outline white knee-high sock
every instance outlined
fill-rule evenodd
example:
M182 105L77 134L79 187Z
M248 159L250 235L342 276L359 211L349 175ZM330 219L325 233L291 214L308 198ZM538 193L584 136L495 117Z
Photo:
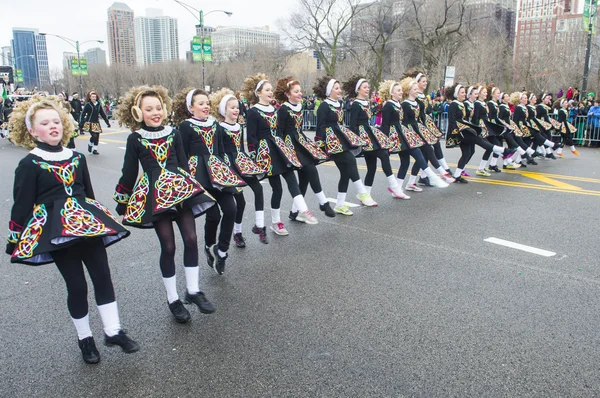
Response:
M366 191L366 192L370 194L372 189L372 186L367 186L365 185L364 187Z
M409 177L408 184L410 185L414 185L416 183L417 177L416 175L412 175L412 173Z
M447 170L449 169L449 167L445 159L446 158L442 158L437 160L439 161L439 162L444 169Z
M298 211L298 210L295 200L294 202L293 200L292 205L291 211L294 213Z
M490 160L490 165L492 166L496 166L499 158L495 157L492 157Z
M493 152L499 154L499 155L503 155L504 153L504 147L494 145L493 150Z
M455 170L453 177L456 178L460 177L463 170L464 169L461 169L457 167Z
M168 304L172 303L178 300L179 298L177 291L176 282L176 276L174 275L175 276L168 278L164 278L163 276L163 283L164 283L167 294Z
M265 226L264 217L264 211L262 210L260 211L256 211L255 214L255 224L258 228L262 228Z
M199 286L199 276L200 270L198 265L194 267L184 267L185 273L187 291L192 295L197 293L200 291Z
M234 233L242 233L242 225L241 223L237 224L239 223L234 223Z
M544 145L550 148L554 148L555 144L555 143L547 139L546 139L544 143Z
M563 150L562 146L560 149L559 147L557 151L555 151L559 154L562 154Z
M404 181L405 180L401 179L397 178L397 182L398 186L402 189Z
M419 172L420 177L423 178L427 177L427 173L425 173L425 172L422 168Z
M271 209L271 222L274 223L280 223L281 221L280 213L280 209Z
M343 192L338 192L337 196L336 205L337 207L341 207L344 206L347 193Z
M395 176L393 174L387 177L388 182L388 186L393 189L396 188L400 187L399 186Z
M324 205L324 204L328 203L326 196L323 191L316 193L316 195L320 205Z
M86 314L83 318L79 318L79 319L72 318L72 320L75 326L78 336L78 340L82 340L88 337L92 337L92 333L90 328L89 319L89 314Z
M107 304L97 306L102 320L104 332L109 337L117 335L121 329L117 303L114 301Z
M446 174L446 171L441 165L438 169L437 167L437 171L440 176L444 176L442 175ZM427 174L424 170L423 172L426 174Z
M487 161L482 159L480 162L479 170L484 170L487 164Z
M531 148L529 146L525 152L530 155L530 156L534 154L536 152Z
M298 195L293 198L293 202L296 207L300 213L303 213L307 211L308 209L307 205L303 196L302 195Z
M368 193L361 179L359 179L353 182L359 194L361 194Z

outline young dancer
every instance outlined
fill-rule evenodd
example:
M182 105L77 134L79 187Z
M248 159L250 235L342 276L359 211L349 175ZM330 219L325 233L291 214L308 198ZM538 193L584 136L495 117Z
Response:
M377 160L380 160L383 171L386 176L388 183L388 190L394 198L398 198L402 199L405 196L394 175L391 165L389 155L390 144L388 136L383 133L378 129L370 126L369 122L372 116L369 100L370 87L366 79L358 75L355 75L347 81L343 83L343 88L349 97L354 99L350 109L350 117L349 128L362 139L364 143L362 155L364 156L367 167L367 171L364 182L367 192L371 193L371 191L377 169Z
M190 174L180 132L166 125L168 112L171 106L171 100L166 89L160 86L132 88L116 111L119 124L127 126L131 131L127 141L121 177L115 190L114 197L118 204L117 211L123 218L124 224L139 228L154 228L160 243L161 251L159 262L167 297L168 306L176 321L180 323L186 323L191 319L190 314L179 299L176 282L174 220L182 235L184 246L184 265L187 290L185 296L185 302L197 304L201 313L212 313L215 309L199 288L198 253L195 218L214 206L214 199L205 193L204 189ZM138 180L138 172L140 163L144 171Z
M222 135L218 134L216 119L210 116L210 105L208 95L203 89L186 89L175 96L173 107L173 119L182 137L183 146L187 156L190 173L207 191L217 202L222 214L222 219L216 206L207 211L205 226L205 253L208 265L220 275L224 273L228 251L234 226L236 211L236 206L234 195L238 192L237 188L246 185L239 175L223 160L225 155ZM217 244L217 232L220 223L220 231Z
M534 144L537 148L537 153L548 158L553 158L553 148L557 145L551 141L551 133L552 125L543 120L537 118L537 110L536 112L537 98L533 92L527 92L528 101L527 105L528 115L528 119L531 125L536 127L540 134L540 139L544 139L544 145ZM552 146L547 145L552 143Z
M499 146L495 146L484 139L481 135L481 128L468 122L467 115L467 111L463 103L466 97L466 92L464 86L456 83L446 89L446 98L452 101L449 106L448 113L448 139L450 146L460 146L461 154L454 176L458 182L464 183L468 182L461 174L467 163L474 153L474 145L478 145L485 150L491 149L495 153L501 154L507 157L514 153L514 149L504 148Z
M337 198L334 212L348 216L354 215L345 202L349 181L353 182L358 192L357 197L362 204L369 207L378 206L366 189L359 175L355 156L361 152L361 147L365 144L360 137L342 125L344 118L344 111L340 99L342 90L339 81L327 76L318 79L313 89L315 95L322 101L317 110L317 123L315 141L319 147L323 149L336 165L340 173Z
M261 74L245 78L242 93L253 106L247 112L247 131L248 149L253 152L256 163L267 172L267 177L272 188L271 207L271 230L278 235L284 236L289 234L280 216L280 206L283 190L280 177L284 178L294 202L299 213L295 220L309 224L317 224L318 220L310 212L302 195L295 175L293 171L302 167L289 137L283 137L278 134L277 112L271 104L273 97L273 88L267 77Z
M224 88L211 95L210 99L212 115L219 121L217 128L217 134L222 141L224 153L223 157L226 163L234 169L251 189L254 195L255 215L255 224L252 229L253 233L257 234L262 243L269 244L264 223L264 199L262 186L259 181L266 176L266 172L253 161L243 149L243 132L241 126L237 123L238 118L242 118L240 112L240 101L236 98L231 90ZM237 247L242 248L246 247L246 241L242 233L242 226L243 216L246 204L243 191L239 190L234 195L236 203L236 213L234 223L234 232L233 239Z
M573 135L577 130L572 124L568 122L568 114L569 104L568 100L564 99L557 100L554 104L554 108L558 110L558 122L561 123L561 129L560 131L565 145L568 145L571 151L574 155L579 156L579 153L575 147L573 143Z
M379 86L379 90L380 96L385 103L382 110L382 132L388 136L391 142L390 153L398 153L401 161L397 176L399 186L401 189L410 164L410 155L414 158L418 168L413 168L413 174L407 188L418 193L423 190L415 184L419 168L423 169L435 186L441 185L438 177L428 165L422 153L420 148L425 144L423 140L413 129L411 125L406 126L402 124L403 117L403 110L401 102L403 96L402 85L398 82L389 80L382 82ZM410 199L410 196L403 194L402 199Z
M100 362L100 356L90 329L86 281L82 262L86 268L94 287L96 303L104 326L105 346L119 345L124 352L131 353L139 351L139 345L122 330L105 248L128 236L129 232L122 226L106 207L95 200L85 156L63 147L69 140L73 130L68 114L57 102L39 97L34 97L29 101L20 103L10 117L11 138L13 143L32 150L20 161L15 172L14 197L6 252L11 255L11 262L32 265L40 265L54 262L66 283L67 291L67 306L78 335L78 343L84 362L92 364Z
M104 111L99 97L96 91L92 90L86 94L86 102L81 113L79 124L80 131L85 132L89 132L91 136L88 145L88 152L97 155L99 154L98 149L99 137L102 130L99 120L100 116L104 120L108 128L111 128L110 123Z
M561 127L561 123L554 118L550 118L549 114L552 110L552 94L544 93L539 96L540 103L536 107L536 117L546 122L547 126L548 125L552 127L546 130L549 136L546 137L555 143L555 149L554 153L549 156L545 156L548 158L557 157L564 158L564 155L562 153L562 149L564 145L560 142L560 138L555 138L552 134L553 130L560 135Z
M524 144L520 138L518 142L515 134L521 134L511 118L510 108L508 106L509 96L501 92L501 90L493 85L489 85L488 90L488 99L489 119L499 125L503 126L503 131L498 137L499 140L505 140L509 148L515 149L519 156L525 156L529 161L529 155L528 148L533 154L533 151ZM518 169L522 164L514 162L514 157L503 159L503 169ZM494 171L498 172L495 168Z
M490 117L490 109L485 101L488 97L488 89L484 86L479 86L477 90L478 92L478 97L474 104L474 109L472 123L481 127L482 131L486 131L486 139L495 146L502 146L502 143L498 137L504 132L504 126L494 123L495 119ZM488 177L492 175L486 170L487 163L493 151L489 149L485 151L476 174L482 176ZM494 152L489 169L495 172L502 172L497 166L498 154Z
M302 90L299 82L292 77L288 76L278 80L274 95L281 107L277 110L279 135L283 137L290 138L297 156L303 167L297 170L299 181L299 185L302 195L305 197L309 183L319 202L320 208L328 217L335 217L335 213L331 207L322 189L319 175L316 165L328 160L328 156L311 140L302 132L303 119L302 108ZM298 210L294 203L289 216L290 220L297 220Z

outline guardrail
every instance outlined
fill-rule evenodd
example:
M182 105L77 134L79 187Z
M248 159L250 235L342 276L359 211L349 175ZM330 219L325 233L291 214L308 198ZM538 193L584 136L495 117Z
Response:
M597 146L600 142L600 117L595 117L588 121L588 116L581 115L576 117L574 121L569 121L577 128L577 132L574 135L573 139L575 144L580 145L590 145ZM303 130L316 130L316 112L311 110L305 110L303 113ZM448 122L448 116L446 112L432 115L432 116L436 124L442 132L446 133ZM347 111L344 116L344 125L348 125L349 121L349 114ZM374 116L370 122L371 125L375 125L376 118ZM551 117L555 117L555 115L551 115Z

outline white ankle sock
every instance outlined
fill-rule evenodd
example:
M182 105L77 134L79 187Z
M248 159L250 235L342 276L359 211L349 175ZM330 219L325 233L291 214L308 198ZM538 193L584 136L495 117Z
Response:
M89 314L86 314L83 318L79 318L79 319L72 318L72 320L75 326L78 336L78 340L82 340L88 337L92 337L92 333L90 328L89 319Z
M534 154L536 152L531 148L529 146L525 152L526 153L530 155L530 156ZM520 155L523 155L521 152Z
M441 176L442 176L446 173L445 169L441 166L437 169L438 174ZM423 172L426 176L428 174L423 171Z
M121 329L117 304L115 300L113 302L106 304L97 306L102 320L105 335L111 337L117 335Z
M347 193L338 192L337 197L336 206L340 207L344 206Z
M178 300L179 298L177 291L176 282L176 276L174 275L175 276L168 278L164 278L163 276L163 283L164 283L167 294L168 304L172 303Z
M571 151L575 151L576 149L574 145L571 145L570 148Z
M493 166L497 166L498 158L496 157L492 157L490 160L490 165Z
M198 265L194 267L184 267L185 272L186 284L187 291L191 294L195 294L199 292L199 277L200 269Z
M372 189L372 186L366 186L365 184L365 188L366 192L370 194Z
M562 154L563 150L563 148L559 148L556 152L559 154Z
M523 160L522 159L521 155L517 155L516 158L516 162L519 163Z
M302 195L298 195L293 198L294 207L295 206L301 214L307 211L308 209L307 205L303 196Z
M404 180L402 179L397 178L397 183L398 185L402 190L403 186Z
M463 170L464 169L456 168L454 174L454 178L460 177Z
M391 175L387 177L388 182L388 186L393 189L398 188L398 183L395 176L393 175Z
M544 145L550 148L554 148L555 144L555 143L551 141L546 139L544 143Z
M326 196L323 191L316 193L316 195L320 205L324 205L324 204L328 203Z
M445 159L446 158L444 158L438 159L439 162L442 167L446 170L450 169L449 168L449 167Z
M409 176L408 185L414 185L416 183L417 177L416 175L412 175L412 174Z
M480 170L484 170L487 164L487 161L482 159L480 162L479 169Z
M293 201L291 211L294 213L298 211L298 209L296 205L296 202Z
M420 168L419 174L421 178L423 178L427 177L427 175L422 168L421 170Z
M219 257L224 258L227 256L227 252L224 252L218 249L217 250Z
M504 153L504 147L494 145L493 150L493 152L499 154L499 155L503 155Z
M280 211L280 209L271 209L271 222L273 223L277 223L281 222Z
M427 168L423 170L425 172L426 176L431 178L435 176L435 174L431 167L427 167Z
M359 194L363 194L368 192L367 191L362 181L362 180L359 179L353 182Z
M234 233L242 233L242 224L234 223Z
M262 211L256 211L255 214L255 224L258 228L262 228L265 226L264 219L264 210L260 210Z

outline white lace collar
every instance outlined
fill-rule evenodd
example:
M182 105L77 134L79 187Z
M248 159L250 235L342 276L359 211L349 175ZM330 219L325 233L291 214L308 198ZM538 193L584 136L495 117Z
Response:
M240 129L240 125L237 123L233 124L233 125L223 121L218 124L225 129L225 130L233 132L238 132Z
M476 100L476 102L481 103L479 104L485 105L485 102L481 100Z
M498 103L496 101L492 100L491 99L488 103L488 105L493 105L491 106L497 107L498 105Z
M413 106L417 106L419 104L415 101L411 100L407 98L402 102L407 102L409 104Z
M164 126L164 129L159 131L149 131L142 129L137 131L135 131L143 137L141 138L150 139L156 139L164 137L172 133L173 128L169 126Z
M369 105L369 104L368 100L366 100L355 98L354 101L357 102L362 105L365 106L365 107Z
M258 103L253 106L254 107L264 112L273 113L275 109L272 105L265 105Z
M336 107L336 108L341 106L339 100L334 100L330 98L326 98L324 101L332 106Z
M393 99L389 99L388 101L397 107L400 107L401 105L400 103Z
M421 92L419 92L417 96L417 98L422 99L426 98L425 97L425 94Z
M499 105L501 107L510 108L508 104L502 103Z
M295 112L300 112L302 109L302 103L298 103L294 105L287 101L283 103L283 104Z
M464 103L465 103L472 107L473 105L473 103L467 100L465 100Z
M70 159L74 154L72 150L68 148L63 147L60 152L50 152L37 147L30 151L30 153L39 157L47 161L60 161Z
M456 100L451 101L454 103L458 104L460 106L464 106L464 105L461 101L454 99Z
M518 107L522 107L521 108L526 110L527 108L527 106L522 104L519 104Z
M216 121L216 119L211 116L209 116L206 120L202 121L194 118L189 118L185 120L195 125L202 127L211 127Z

